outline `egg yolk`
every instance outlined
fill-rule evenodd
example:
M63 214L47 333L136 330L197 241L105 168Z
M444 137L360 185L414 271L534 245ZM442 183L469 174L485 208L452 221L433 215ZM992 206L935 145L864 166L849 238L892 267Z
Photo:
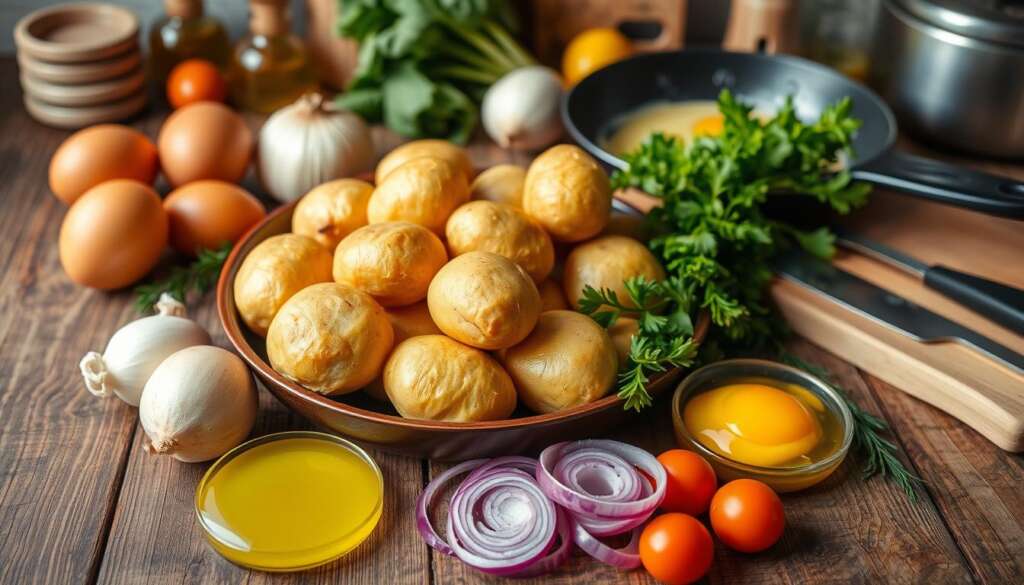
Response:
M698 120L693 126L692 131L694 136L705 136L714 137L720 135L724 129L724 117L720 114L714 114Z
M758 466L783 466L808 454L822 439L822 428L810 407L796 396L778 388L756 383L742 383L723 386L694 396L684 407L684 423L690 434L706 447L735 461Z

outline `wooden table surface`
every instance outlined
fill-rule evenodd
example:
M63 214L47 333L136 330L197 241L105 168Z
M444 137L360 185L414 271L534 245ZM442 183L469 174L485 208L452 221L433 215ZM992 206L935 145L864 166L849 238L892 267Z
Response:
M207 545L193 514L195 486L209 464L186 464L145 453L135 410L115 399L103 400L86 393L76 364L87 350L101 350L115 329L135 318L130 292L106 293L78 287L67 280L58 263L57 237L65 206L48 191L46 166L53 151L68 134L36 124L24 112L13 61L0 61L0 502L0 583L237 583L497 583L426 547L415 532L414 498L443 465L375 452L386 479L384 517L372 537L344 560L301 574L252 573L224 561ZM718 545L710 583L1001 583L1020 582L1024 573L1024 458L1004 453L954 419L798 339L792 346L799 355L829 367L865 408L889 421L910 465L928 484L917 504L884 480L861 481L856 462L850 459L823 485L784 497L788 526L780 543L761 555L739 555ZM643 571L619 572L578 555L544 583L652 583ZM673 447L666 405L662 403L611 435L657 451ZM310 427L261 389L259 418L253 435ZM209 296L191 310L221 346L228 346ZM133 124L154 138L164 115L151 112ZM476 146L472 153L480 165L505 156L492 147Z

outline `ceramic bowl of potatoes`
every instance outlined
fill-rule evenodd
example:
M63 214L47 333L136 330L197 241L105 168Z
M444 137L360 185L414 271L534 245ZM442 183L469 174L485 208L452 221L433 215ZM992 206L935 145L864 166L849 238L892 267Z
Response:
M379 449L449 461L527 452L556 441L594 435L634 415L617 395L618 374L628 358L631 334L628 323L607 330L578 309L582 288L621 290L630 277L664 278L664 271L642 240L642 215L614 199L606 173L587 153L572 145L558 145L540 154L529 167L502 165L477 171L462 148L439 140L419 140L398 147L382 159L371 176L330 181L271 213L236 244L222 271L217 292L218 313L229 339L271 393L293 410L326 429ZM647 388L653 396L674 385L683 372L671 369L650 379ZM706 333L709 319L702 314L696 320L693 337L698 343Z

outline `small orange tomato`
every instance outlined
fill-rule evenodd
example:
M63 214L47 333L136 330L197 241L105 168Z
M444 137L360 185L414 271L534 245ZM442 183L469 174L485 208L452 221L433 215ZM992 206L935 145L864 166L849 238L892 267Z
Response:
M668 513L657 517L645 527L640 537L639 548L640 559L646 570L657 580L668 585L684 585L696 581L705 575L709 569L713 560L714 546L710 533L700 522L691 516L679 513Z
M227 92L226 82L217 67L211 62L201 59L190 59L180 63L174 67L168 78L167 85L167 98L172 107L177 108L193 103L203 101L225 102Z
M717 487L717 480L715 472L708 462L699 455L691 451L680 449L673 449L660 454L657 459L667 471L666 494L661 506L664 511L679 512L696 516L706 512Z
M595 28L584 31L572 39L563 53L562 70L566 84L573 85L595 71L632 55L632 46L628 38L614 28Z
M710 508L710 521L715 534L727 546L738 551L748 553L760 552L772 546L782 535L785 524L785 520L782 502L776 493L764 483L750 479L739 479L725 484L713 497Z

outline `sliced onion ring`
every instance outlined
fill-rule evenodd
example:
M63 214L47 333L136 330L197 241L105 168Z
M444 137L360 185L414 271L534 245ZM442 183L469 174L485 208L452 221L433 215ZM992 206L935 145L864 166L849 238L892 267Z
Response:
M478 468L488 463L489 459L477 459L464 462L454 466L433 479L426 487L417 499L416 510L417 528L421 536L428 545L441 553L452 556L454 552L448 542L438 534L433 527L429 517L429 509L432 505L434 499L444 485L454 477Z
M634 528L629 543L620 549L614 549L605 544L592 535L577 522L573 522L573 539L576 545L586 553L598 560L621 569L632 569L641 565L638 549L641 530L639 526Z

